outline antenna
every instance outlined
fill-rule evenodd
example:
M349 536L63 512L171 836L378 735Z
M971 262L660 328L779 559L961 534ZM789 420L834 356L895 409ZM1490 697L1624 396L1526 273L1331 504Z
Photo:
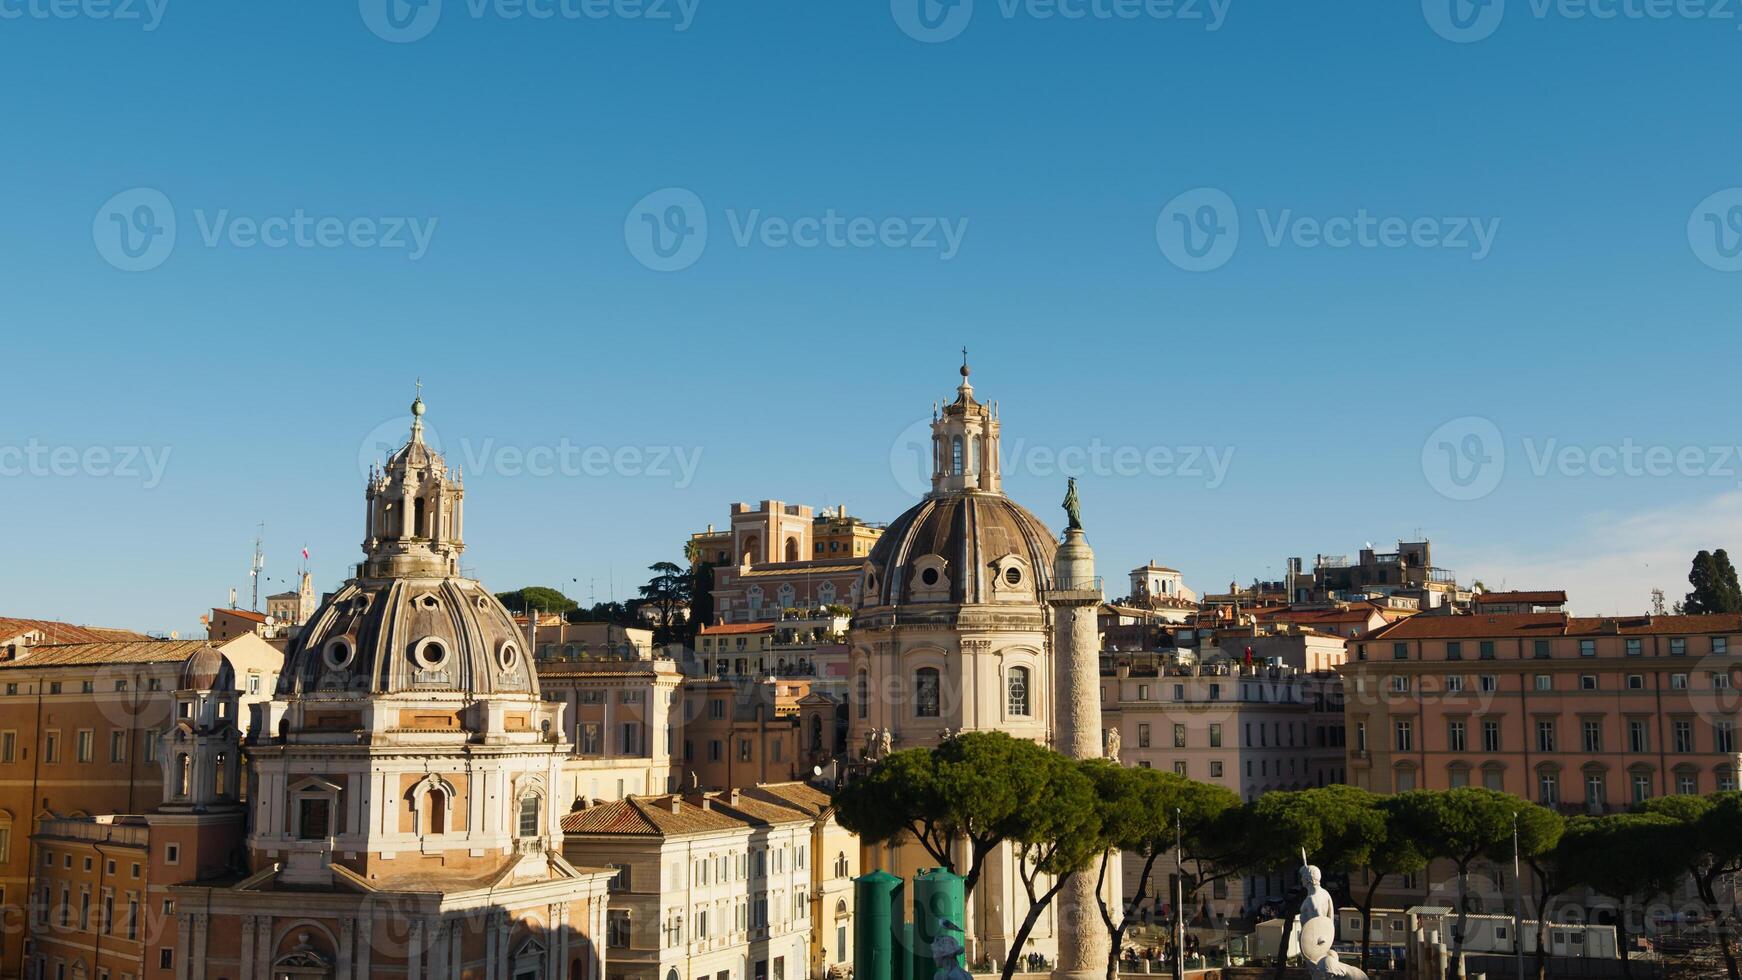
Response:
M257 534L254 544L254 551L251 565L252 591L252 601L251 610L257 612L259 608L259 590L261 573L264 566L263 539L265 523L261 522L257 528Z

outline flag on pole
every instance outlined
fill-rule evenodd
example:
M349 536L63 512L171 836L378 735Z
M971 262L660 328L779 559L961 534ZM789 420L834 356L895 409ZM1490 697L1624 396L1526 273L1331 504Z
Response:
M302 558L306 561L309 557L309 551L306 546L302 548Z

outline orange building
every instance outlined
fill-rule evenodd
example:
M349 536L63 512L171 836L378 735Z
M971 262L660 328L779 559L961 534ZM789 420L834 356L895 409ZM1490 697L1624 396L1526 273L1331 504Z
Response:
M1556 613L1415 616L1349 641L1350 657L1342 669L1348 724L1348 767L1352 783L1380 792L1480 784L1561 808L1595 813L1617 810L1649 797L1736 789L1742 760L1736 736L1738 660L1742 615L1585 618Z

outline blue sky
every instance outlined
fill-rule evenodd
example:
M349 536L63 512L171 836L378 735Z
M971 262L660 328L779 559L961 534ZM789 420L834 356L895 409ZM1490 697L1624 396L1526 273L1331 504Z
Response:
M446 0L441 5L132 2L123 20L107 2L0 1L0 122L0 333L8 397L0 421L0 612L186 633L246 577L255 524L265 521L271 592L309 546L319 587L335 587L358 556L364 447L401 427L417 376L450 456L468 463L468 567L495 588L557 584L584 598L618 596L735 500L788 499L890 520L912 500L899 445L954 384L960 346L972 348L977 392L1002 404L1011 493L1056 525L1065 475L1080 473L1085 519L1109 576L1155 557L1204 590L1280 573L1284 559L1430 535L1439 563L1495 586L1571 588L1579 611L1640 611L1654 585L1680 595L1692 549L1739 544L1742 468L1726 383L1739 352L1733 245L1742 234L1742 127L1725 94L1742 38L1733 4L1656 20L1637 7L1512 0L1460 10L1461 35L1440 0L1309 4L1232 2L1178 5L1072 1L1065 19L1045 0L988 0L920 12L915 0L551 4ZM1200 272L1170 239L1205 215L1240 229ZM653 227L687 229L688 252L649 251ZM553 473L529 473L514 452L550 453ZM1340 248L1339 221L1373 234Z

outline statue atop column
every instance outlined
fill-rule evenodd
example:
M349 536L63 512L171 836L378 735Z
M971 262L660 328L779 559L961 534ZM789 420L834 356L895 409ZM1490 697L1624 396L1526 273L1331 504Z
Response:
M1077 492L1075 476L1068 478L1067 493L1063 503L1068 519L1067 530L1082 530L1080 506L1080 502Z

